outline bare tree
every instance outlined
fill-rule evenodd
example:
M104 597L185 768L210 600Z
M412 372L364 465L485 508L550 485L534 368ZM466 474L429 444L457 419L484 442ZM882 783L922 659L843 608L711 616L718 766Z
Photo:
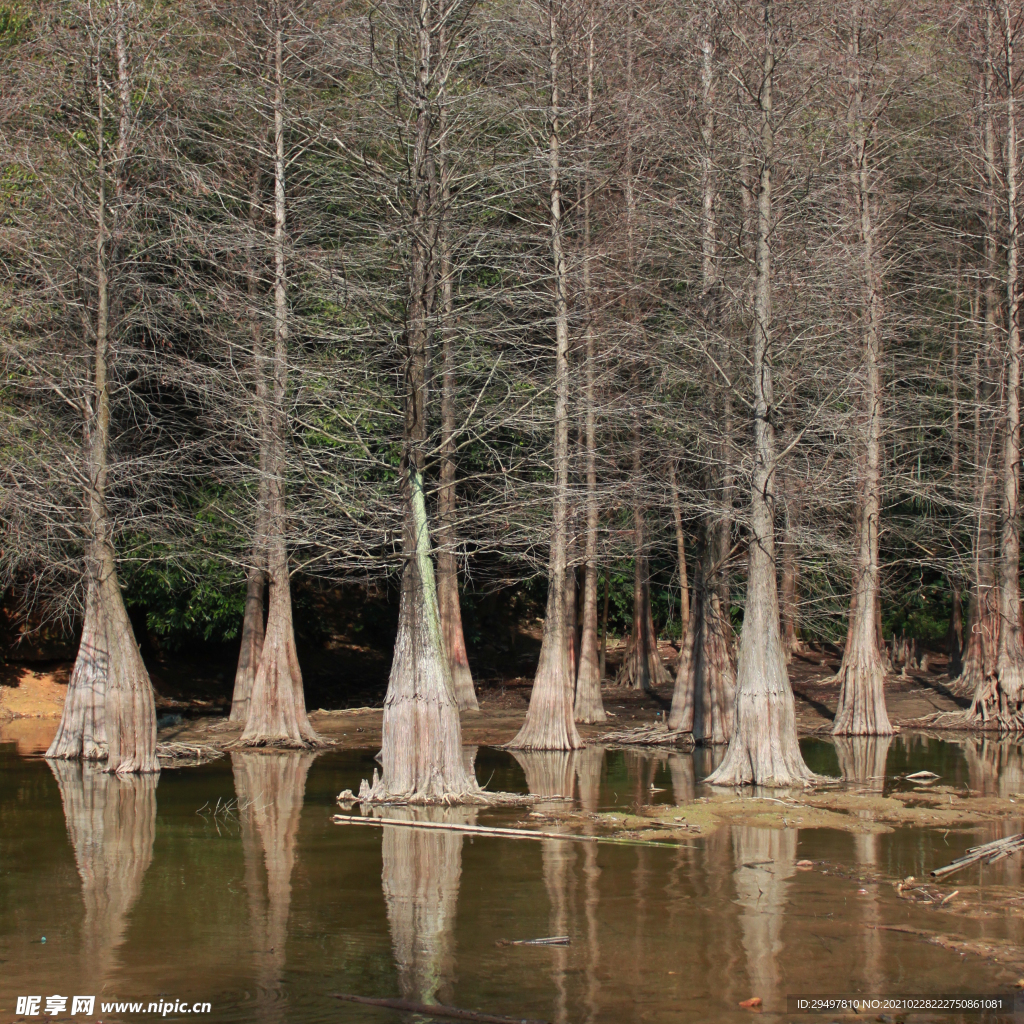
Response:
M577 722L594 723L607 721L601 697L603 663L598 644L598 536L600 513L597 486L596 336L591 263L593 256L591 234L593 178L588 154L583 176L582 243L582 284L585 324L584 376L583 395L585 427L586 493L582 627L573 716ZM591 9L586 12L586 133L589 138L594 117L595 12Z
M570 750L582 747L573 716L573 680L569 668L565 593L568 539L569 401L569 337L566 263L563 243L559 75L560 42L556 0L548 0L546 11L550 100L548 110L547 147L555 350L554 470L555 486L548 578L548 597L541 651L526 721L510 745L514 749L537 750Z
M884 308L883 288L875 222L877 203L877 170L871 166L871 138L886 100L869 94L874 84L870 58L865 67L863 43L877 51L880 30L865 13L859 0L851 4L847 43L847 122L851 154L850 165L851 191L856 212L856 234L860 253L862 294L860 320L864 367L864 407L863 444L857 530L857 559L849 617L849 634L839 675L840 691L833 732L838 735L889 735L892 731L885 708L884 689L885 669L878 643L880 626L876 618L879 602L879 533L881 509L881 442L882 406L881 354Z
M261 419L269 422L267 454L266 559L269 588L268 616L258 667L253 681L246 722L239 742L244 746L312 746L321 742L306 714L302 678L295 642L286 534L285 478L287 467L288 414L287 409L289 329L287 216L286 209L286 150L285 37L287 13L279 0L271 0L266 14L272 52L270 76L272 88L274 192L274 227L272 245L274 272L274 342L266 371L269 379L265 388L270 413L260 412Z
M86 12L83 35L93 53L95 193L92 213L95 221L94 307L83 314L84 333L94 342L90 387L81 399L85 445L84 487L88 520L87 548L85 558L86 596L82 635L60 726L46 756L57 758L106 758L109 769L118 773L157 772L155 708L152 687L126 612L119 582L107 494L111 440L110 371L117 325L110 320L119 307L110 294L124 243L125 220L129 217L129 164L139 136L132 99L136 86L130 44L134 5L117 0L109 9ZM116 140L112 154L107 152L106 135L110 130L107 103L112 90L116 112ZM114 69L113 91L107 76L112 62Z
M1024 698L1024 641L1022 635L1019 573L1020 523L1019 500L1020 472L1020 417L1019 396L1021 377L1018 280L1017 150L1015 113L1014 48L1015 29L1009 4L1004 0L1000 6L1006 95L1005 198L1007 221L1005 404L1003 409L1002 526L1000 543L998 643L995 673L980 681L974 692L969 716L987 726L991 721L1003 727L1024 728L1020 704ZM986 58L991 48L993 11L986 11ZM986 130L986 157L989 149Z
M774 502L773 484L777 456L773 424L774 398L772 383L772 177L775 158L775 125L773 111L773 90L776 67L776 34L774 0L763 0L759 67L753 87L747 87L759 118L759 134L754 304L750 341L753 432L753 467L750 490L747 592L738 661L734 730L724 760L708 781L719 784L791 785L813 778L801 755L797 739L794 700L781 643L778 592L775 563Z
M428 454L427 393L427 363L431 340L437 264L433 257L437 237L434 93L448 66L434 61L438 29L449 28L459 12L459 4L439 8L428 0L412 0L395 6L392 22L413 41L414 58L408 95L414 132L409 163L409 280L405 348L404 442L400 473L404 513L402 578L398 631L384 709L382 754L383 776L361 794L373 799L400 798L409 802L449 802L479 790L463 766L459 707L443 631L432 557L423 472Z

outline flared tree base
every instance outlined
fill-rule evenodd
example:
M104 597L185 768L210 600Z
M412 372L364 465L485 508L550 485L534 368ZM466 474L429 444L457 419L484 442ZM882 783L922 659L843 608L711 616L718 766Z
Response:
M850 650L837 676L840 686L839 701L833 729L833 735L850 736L889 736L894 732L887 715L884 693L885 670L872 640L868 646Z
M799 747L795 722L795 710L793 697L788 685L758 688L753 692L738 690L735 713L735 731L720 767L705 780L710 784L728 786L756 785L767 787L805 786L820 780L804 763Z

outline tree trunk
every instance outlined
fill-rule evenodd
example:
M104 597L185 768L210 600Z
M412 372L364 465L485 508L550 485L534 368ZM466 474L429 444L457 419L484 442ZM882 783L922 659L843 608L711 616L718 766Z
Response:
M798 564L797 560L798 548L795 537L798 514L797 483L789 473L781 473L780 478L783 494L783 516L784 522L780 547L780 595L782 640L786 663L791 664L793 653L800 648Z
M754 444L751 497L747 592L738 663L734 731L723 762L707 781L731 786L748 783L771 786L785 786L809 781L814 777L803 761L797 738L794 700L782 651L775 558L773 477L776 457L772 420L771 267L773 130L772 109L774 50L773 0L763 0L764 22L763 78L757 99L761 123L761 156L757 199L756 274L751 346L751 373L753 385Z
M691 732L695 741L707 745L727 744L733 734L736 681L719 589L713 584L717 574L713 554L717 540L716 524L709 520L704 529L704 552L699 569L699 581L695 590L690 622L679 663L669 720L669 729Z
M577 535L575 527L575 515L570 520L565 587L565 632L567 644L567 655L570 679L575 681L577 677L578 657L577 631L578 623L578 580L576 568L577 550Z
M266 557L269 582L269 603L266 630L258 669L253 681L248 712L240 743L245 746L307 747L321 742L306 715L302 678L295 644L286 541L287 515L285 497L286 445L288 422L286 403L288 380L288 319L286 233L285 140L283 21L279 0L273 0L271 7L273 38L275 183L273 248L275 268L274 295L275 302L274 339L270 388L270 443L268 456Z
M602 682L605 676L607 660L607 648L610 594L610 579L609 572L606 568L604 576L604 595L601 626L601 637L599 657L599 675Z
M247 575L247 587L240 648L229 720L244 725L247 720L253 685L262 653L265 635L266 545L266 519L269 495L268 460L271 446L266 357L261 320L257 310L258 294L254 247L258 223L260 169L258 163L254 171L250 210L250 229L253 239L248 255L248 291L250 330L253 347L253 363L256 405L259 424L259 475L257 508L250 568Z
M429 90L432 73L430 8L423 3L418 10L415 98L418 110L411 164L410 280L406 335L405 440L402 463L402 491L405 520L403 535L404 560L398 630L384 708L382 739L382 777L361 785L360 799L430 804L454 802L480 792L475 778L465 771L459 709L441 623L422 473L427 450L427 363L435 285L431 252L436 240L436 210L432 210L434 170L430 145L433 126Z
M549 64L551 99L549 115L548 161L550 194L550 215L556 336L554 454L555 487L553 525L549 561L549 588L541 651L525 723L510 745L513 749L542 750L567 750L583 747L573 719L573 682L568 665L565 609L568 515L568 363L569 347L566 281L561 203L560 148L560 125L558 71L559 51L555 0L548 0Z
M98 102L97 139L97 230L96 241L97 299L92 395L85 427L87 455L87 500L90 536L85 557L86 605L82 635L58 732L46 754L51 758L107 758L107 770L117 773L157 772L155 707L152 687L124 605L117 574L111 522L106 497L110 435L110 395L108 381L111 298L108 265L113 257L109 250L102 64L98 61L96 82ZM121 0L116 0L113 13L119 101L118 137L112 171L115 195L120 204L124 202L132 126L131 85L126 30Z
M579 665L576 682L574 717L577 722L594 723L607 721L601 694L603 662L598 645L597 583L598 579L597 558L599 516L596 463L596 411L595 404L596 346L592 307L591 256L591 214L590 203L591 177L588 164L584 178L583 219L583 257L582 280L586 322L585 331L585 356L584 401L586 460L586 510L582 624ZM589 131L593 115L594 41L594 18L592 13L588 20L587 81L587 127Z
M105 721L106 711L106 684L108 668L106 625L99 608L98 587L86 561L86 597L82 633L78 651L71 675L58 730L46 754L47 758L99 760L107 757Z
M1021 355L1019 317L1018 266L1019 240L1017 207L1017 157L1013 55L1014 35L1009 1L1003 0L1002 7L1007 87L1006 196L1008 217L1007 264L1007 338L1003 477L1003 517L1000 559L1001 620L997 670L1000 690L1008 708L1019 725L1024 725L1020 708L1024 695L1024 641L1021 628L1020 564L1020 514L1019 510L1021 425L1020 414Z
M449 211L451 202L447 144L447 93L444 83L439 90L439 152L440 202L437 245L439 280L441 296L440 331L442 346L441 440L440 449L440 485L438 495L438 536L437 579L439 608L443 633L451 667L453 685L460 710L479 710L469 663L462 622L459 592L454 519L456 503L455 433L456 429L453 276L450 255ZM443 79L447 63L447 42L444 24L439 27L439 60Z
M866 381L865 404L865 449L862 455L858 531L858 553L854 585L856 600L851 601L848 645L838 676L841 691L833 730L834 735L890 735L893 731L886 713L884 692L885 670L877 643L876 598L880 590L878 557L881 502L881 450L882 388L880 362L883 307L882 287L874 245L874 233L863 90L859 68L860 6L854 2L849 48L852 70L850 86L849 122L853 157L852 185L857 207L862 280L862 339Z
M953 331L951 368L952 374L951 388L952 398L951 423L951 477L954 488L959 484L961 468L960 461L960 400L959 359L960 269L958 260L956 302L954 312L955 319ZM956 679L963 670L964 629L961 578L957 576L951 578L951 611L945 646L948 658L947 676L950 681Z
M992 463L996 434L990 408L994 398L992 363L997 344L999 307L996 282L998 274L996 137L992 111L994 100L995 76L993 52L993 11L989 7L985 13L984 37L985 53L982 80L982 136L985 185L985 230L983 246L985 274L984 296L985 308L982 345L984 359L975 358L975 406L976 504L978 517L974 541L974 569L975 583L963 672L953 691L970 696L982 724L991 714L992 695L995 691L1000 627L994 553L996 483Z
M692 636L684 641L684 651L678 663L670 722L680 722L704 743L727 743L732 731L735 672L732 648L732 629L729 621L730 593L727 565L731 552L733 490L732 441L731 350L721 331L722 283L719 276L715 120L717 79L715 54L716 44L713 7L701 8L699 29L701 109L700 139L701 237L701 317L709 353L717 350L709 390L721 404L719 418L719 463L708 475L708 490L720 492L721 509L718 515L706 518L702 526L702 547L700 594L691 604ZM750 219L745 208L744 221Z
M633 420L634 554L634 584L633 621L624 656L616 678L616 684L639 690L648 691L657 686L666 685L671 680L658 651L650 600L649 565L646 549L645 512L641 498L643 481L642 444L642 428L638 411Z
M673 459L669 465L672 511L675 530L680 581L680 637L684 638L687 632L690 615L690 600L685 547L685 540L679 494L676 476L676 467Z

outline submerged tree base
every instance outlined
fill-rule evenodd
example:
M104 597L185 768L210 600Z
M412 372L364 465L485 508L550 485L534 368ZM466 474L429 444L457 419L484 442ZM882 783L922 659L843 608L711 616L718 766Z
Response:
M421 791L405 797L392 794L387 791L383 781L375 768L372 781L362 780L358 796L350 790L342 791L336 799L340 805L350 807L356 803L371 805L412 806L446 806L467 805L490 806L500 805L509 806L535 803L537 798L521 794L485 791L474 782L462 793Z

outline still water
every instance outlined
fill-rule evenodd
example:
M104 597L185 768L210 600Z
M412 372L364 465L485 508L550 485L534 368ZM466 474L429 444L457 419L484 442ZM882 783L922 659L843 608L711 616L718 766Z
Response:
M331 993L404 998L554 1022L750 1021L738 1002L758 995L766 1018L788 1021L786 995L1008 993L1020 969L961 954L885 926L899 925L979 939L1001 938L1024 944L1022 912L1010 909L979 920L956 918L900 900L887 879L924 874L979 841L1022 830L1020 820L955 834L908 828L881 835L727 826L707 837L687 836L674 848L513 840L402 828L351 828L332 824L336 794L372 773L374 752L236 754L210 765L122 781L69 762L50 764L0 734L0 1021L14 1020L19 995L96 995L95 1015L64 1020L147 1020L154 1016L100 1011L100 1000L210 1002L209 1022L395 1022L414 1019L397 1011L336 1001ZM587 810L631 811L650 803L688 802L706 791L701 781L713 766L710 752L645 754L594 747L572 755L513 755L485 748L476 753L477 777L492 788L546 794L569 792ZM853 758L877 788L907 785L897 777L927 767L949 783L1000 796L1024 791L1021 751L1017 745L908 736L862 751L806 740L805 755L816 770L835 774ZM420 811L436 819L506 825L526 819L529 809ZM1019 884L1020 866L1013 857L982 872L992 884ZM569 935L569 946L507 946L498 941ZM816 861L815 871L798 870L801 858ZM797 1018L828 1024L832 1016Z

